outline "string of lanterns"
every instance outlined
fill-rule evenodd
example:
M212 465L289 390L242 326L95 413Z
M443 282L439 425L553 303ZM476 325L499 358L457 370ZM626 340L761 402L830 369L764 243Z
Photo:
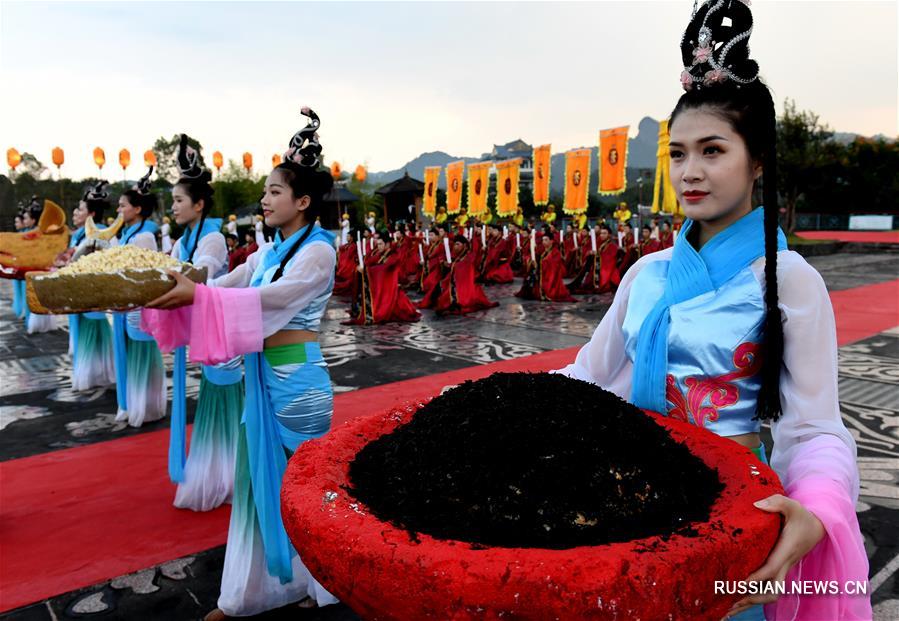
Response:
M8 148L7 153L7 164L13 172L23 161L22 155L16 148ZM65 154L62 148L57 146L52 149L51 156L52 163L60 170L65 161ZM106 162L105 151L100 147L94 147L92 154L94 163L101 172ZM124 173L131 164L131 152L127 149L120 149L118 156L118 161ZM157 157L151 148L143 153L144 166L157 166ZM212 163L219 174L224 163L224 159L220 150L212 153ZM253 155L249 152L243 152L242 157L242 164L248 173L252 171L253 165ZM352 176L359 181L364 182L367 176L367 170L365 166L358 164ZM339 162L333 161L329 170L335 179L339 179L343 175L343 170ZM272 167L278 166L282 161L282 156L276 153L271 157Z

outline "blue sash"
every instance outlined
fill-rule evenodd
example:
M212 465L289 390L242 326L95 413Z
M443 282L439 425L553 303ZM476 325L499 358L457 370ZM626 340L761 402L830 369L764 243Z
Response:
M127 411L127 347L126 343L127 323L127 313L117 312L113 314L113 337L114 365L116 380L117 403L120 411Z
M168 470L171 481L175 483L184 483L184 468L186 461L186 366L187 352L186 347L179 347L174 350L173 379L173 393L168 460ZM186 230L180 241L179 260L187 262L194 248L202 238L211 233L216 233L220 231L221 225L221 219L207 219L199 230L195 228Z
M697 252L687 238L694 222L687 219L674 245L663 294L644 320L639 331L633 368L631 402L638 407L664 414L668 411L666 396L666 375L668 363L668 334L670 323L670 307L719 288L758 258L764 255L763 208L759 207L714 236ZM784 232L778 228L777 250L785 250L787 246Z
M246 403L242 421L245 426L252 490L269 574L279 578L283 585L293 579L291 560L295 553L283 524L280 508L280 489L287 462L285 448L294 449L298 443L307 438L298 433L286 434L288 430L276 420L271 398L268 393L261 353L245 354ZM262 257L251 279L251 286L260 287L270 283L278 267L293 245L306 231L307 225L285 240L277 232L274 244ZM322 241L333 250L334 235L316 224L305 242Z

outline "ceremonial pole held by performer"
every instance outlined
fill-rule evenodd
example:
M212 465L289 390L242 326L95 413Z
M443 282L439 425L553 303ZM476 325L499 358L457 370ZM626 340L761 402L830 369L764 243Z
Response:
M688 219L672 248L641 257L625 275L614 301L589 342L561 373L598 384L641 407L700 426L755 452L761 462L768 460L759 433L762 422L770 423L774 444L770 462L787 492L754 503L758 510L782 514L784 526L765 563L745 579L749 582L829 580L862 583L868 577L868 562L855 511L859 488L855 441L842 421L838 399L837 346L834 312L822 277L798 253L787 250L786 238L778 226L776 111L770 90L759 78L759 66L748 56L753 15L745 2L720 0L703 4L693 15L681 42L683 93L670 116L670 179ZM765 592L737 600L727 617L742 621L764 619L871 619L870 595L778 595ZM760 177L763 183L764 206L752 205L753 189Z
M198 285L172 271L176 287L150 304L153 308L167 309L193 305L175 314L181 321L151 315L145 318L154 334L169 344L191 344L191 358L215 363L244 353L246 401L239 432L233 502L218 608L206 616L207 621L221 620L231 616L250 616L298 601L303 608L337 601L311 576L287 537L280 513L280 487L288 456L304 441L322 436L329 430L333 411L333 389L318 339L320 323L333 288L335 265L334 235L315 223L324 197L334 183L329 171L320 170L322 148L316 132L320 125L319 117L309 108L301 110L311 122L293 136L283 161L269 174L261 202L266 224L276 230L275 241L264 245L236 270L211 282L210 286ZM183 330L184 322L202 322L203 330Z

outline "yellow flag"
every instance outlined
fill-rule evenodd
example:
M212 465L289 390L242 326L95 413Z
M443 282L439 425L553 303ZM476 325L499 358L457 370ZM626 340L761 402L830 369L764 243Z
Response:
M489 181L489 174L494 162L482 162L475 164L469 164L468 169L468 214L472 216L480 215L488 212L487 200Z
M591 154L591 149L575 149L566 153L565 178L565 190L563 210L566 214L572 215L586 212L588 205L588 194Z
M667 119L660 122L658 142L656 174L653 194L652 213L662 212L683 215L683 211L677 201L676 194L670 180L670 137Z
M600 131L599 159L599 193L605 195L622 193L626 188L626 164L627 160L628 132L629 126L625 126Z
M516 213L518 206L519 184L521 158L518 158L496 163L497 173L497 214L500 216L510 216Z
M459 212L461 208L462 187L465 165L465 161L459 161L448 164L446 168L447 190L447 214L455 214Z
M549 202L550 190L551 145L547 144L535 148L533 154L533 198L534 204L538 206L545 205Z
M423 200L423 213L429 217L434 218L436 214L437 188L441 166L425 167L425 190Z

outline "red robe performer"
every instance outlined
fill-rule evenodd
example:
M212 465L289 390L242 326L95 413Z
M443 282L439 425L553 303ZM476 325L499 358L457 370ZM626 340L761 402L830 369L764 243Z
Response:
M441 267L445 274L438 285L430 290L418 304L418 308L432 308L439 314L464 314L497 306L498 302L493 302L488 299L482 287L475 282L476 272L475 258L471 251L467 238L458 234L454 239L451 264L443 263Z
M671 227L667 221L663 220L660 226L659 239L659 243L662 250L673 246L673 235Z
M641 257L661 250L661 245L659 241L651 238L651 230L649 226L645 226L641 228L642 237L638 248L639 256Z
M599 230L598 248L595 254L592 249L592 241L588 241L586 245L587 252L584 257L584 263L577 277L569 284L569 288L572 293L581 294L604 293L616 290L620 282L620 275L618 269L618 260L619 248L611 238L611 230L603 224Z
M426 295L435 287L439 285L442 275L440 267L444 259L444 254L443 239L445 235L444 229L433 229L430 235L430 243L425 252L425 261L420 278L420 291Z
M333 295L342 296L353 296L355 289L355 284L358 262L358 252L355 240L341 246L338 252L337 264L336 268Z
M511 266L512 253L514 241L510 238L503 239L498 230L492 227L489 230L487 250L484 256L483 266L480 281L490 284L505 284L513 282L514 276Z
M545 301L566 302L574 302L575 300L570 294L563 281L565 267L563 259L558 247L558 242L552 242L548 235L542 238L542 247L535 255L536 261L528 260L527 274L521 289L515 295L520 298Z
M421 278L423 267L421 259L426 248L423 238L415 235L411 235L406 238L409 248L409 252L406 261L406 288L417 288Z
M522 229L512 234L510 238L511 242L512 254L511 266L515 276L524 276L526 272L526 258L525 253L529 247L529 234L527 229Z
M580 251L579 250L580 246L575 247L575 237L579 233L569 225L564 235L564 242L561 246L562 255L565 266L565 277L569 278L575 276L579 271L578 267ZM582 240L578 239L579 243Z
M627 271L639 258L639 250L630 224L625 222L620 226L623 233L623 239L622 246L623 256L619 268L620 276L624 276Z
M375 250L364 258L364 266L357 266L359 283L357 288L359 292L351 313L352 318L342 323L346 325L368 325L392 322L412 322L420 320L420 315L399 285L399 276L403 266L403 257L395 245L388 245L380 238Z

